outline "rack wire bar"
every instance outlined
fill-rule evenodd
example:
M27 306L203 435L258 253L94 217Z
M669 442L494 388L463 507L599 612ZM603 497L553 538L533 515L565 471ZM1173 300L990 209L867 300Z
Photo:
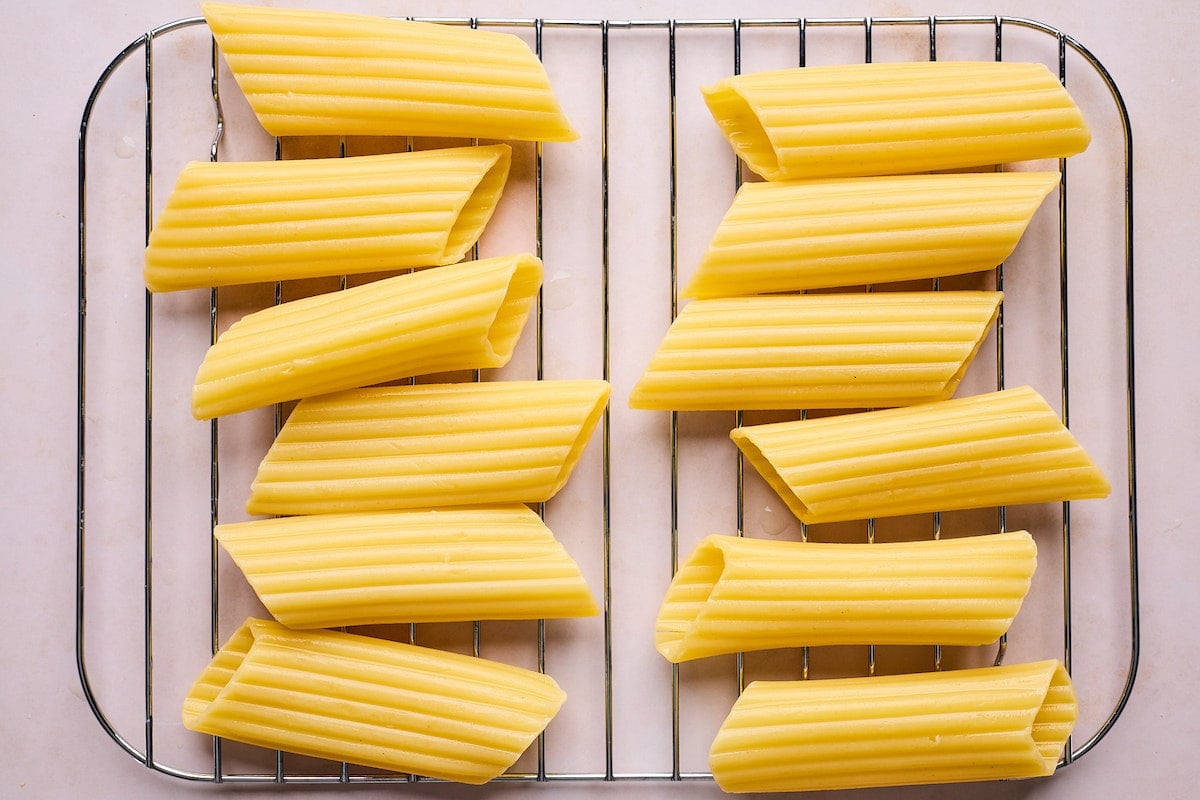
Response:
M735 454L735 507L736 519L735 532L737 537L743 537L745 532L745 459L739 448ZM740 75L742 71L742 28L740 19L734 19L732 23L733 57L733 75ZM735 655L734 675L736 691L739 696L745 689L745 654L738 651ZM741 161L734 157L734 190L739 190L742 184ZM734 412L733 428L738 428L743 425L744 413L741 409Z
M1098 59L1069 34L1027 18L995 16L585 20L526 18L423 18L419 20L481 28L531 29L537 58L544 58L544 38L562 30L595 34L599 50L599 183L601 377L611 378L611 308L622 300L610 295L610 125L610 63L613 38L634 31L660 32L665 53L669 149L669 251L670 321L679 313L680 203L681 163L677 112L679 36L685 30L727 31L733 48L732 73L741 72L745 29L795 31L797 65L807 65L814 36L821 30L859 30L863 33L862 60L873 60L874 32L887 27L926 28L929 61L938 59L938 30L953 26L972 26L994 33L994 60L1003 60L1005 31L1015 29L1050 37L1056 43L1059 79L1066 85L1068 60L1078 58L1095 72L1111 96L1122 135L1124 306L1124 408L1128 511L1128 661L1117 699L1104 721L1079 744L1069 740L1060 765L1069 765L1091 750L1116 723L1129 699L1137 674L1140 646L1136 481L1132 131L1126 106L1114 80ZM143 467L142 594L142 687L144 723L140 744L120 732L107 713L88 673L87 537L87 477L96 455L88 453L88 275L88 134L97 101L116 72L139 57L144 75L144 239L148 239L153 222L154 98L155 43L171 33L204 24L200 17L174 21L145 32L115 55L99 76L84 105L78 140L78 261L76 571L75 656L83 694L103 731L124 751L150 769L184 780L221 783L340 784L397 784L418 781L418 775L355 773L343 762L332 775L290 773L283 753L276 753L272 772L230 770L220 739L213 738L211 771L181 769L162 762L156 749L154 639L155 611L171 599L154 596L153 486L155 475L153 297L147 290L144 305ZM671 668L670 757L663 769L629 772L616 769L614 718L614 640L613 551L624 544L614 537L611 502L613 450L612 416L606 409L601 425L601 508L604 755L596 769L556 771L548 764L545 735L538 737L536 770L505 773L497 781L684 781L712 779L710 773L683 770L681 753L681 682L678 664ZM1062 419L1071 418L1070 374L1067 163L1062 159L1058 206L1059 350ZM679 567L681 504L679 415L672 411L669 418L670 482L669 565L672 576ZM1071 506L1062 504L1062 658L1070 670L1074 648L1073 629ZM217 419L209 423L209 526L214 529L219 520L221 431ZM545 222L543 149L539 142L534 149L533 229L537 256L543 256ZM208 157L216 162L226 130L219 77L219 50L212 43L210 82L215 124ZM210 650L218 650L221 590L216 541L209 542ZM996 388L1006 387L1005 311L1001 306L995 326ZM539 292L535 313L536 378L545 377L544 297ZM745 474L739 453L734 478L737 535L745 534ZM547 671L546 621L538 620L536 638L536 669ZM209 294L208 344L216 341L220 306L218 289ZM735 660L735 687L740 693L745 683L745 664L740 653ZM801 678L810 678L810 648L798 649ZM480 655L480 623L473 623L471 649ZM942 515L932 515L931 537L942 537ZM875 647L868 647L866 674L876 673ZM933 647L933 670L943 669L942 647ZM1004 264L994 270L996 289L1005 289ZM999 508L996 519L999 530L1006 530L1006 509ZM1002 660L1008 644L1007 635L999 643L995 662ZM867 520L867 542L875 539L875 520ZM282 302L282 284L275 283L274 303ZM275 431L282 422L282 408L275 407ZM800 525L800 540L809 539L808 526ZM282 143L275 139L276 158L283 157ZM339 141L339 156L346 155L345 138ZM408 626L409 641L416 639L416 627ZM741 184L740 166L735 173L735 188ZM735 412L735 425L743 422L742 412Z
M669 155L670 159L669 180L670 225L669 233L670 283L670 319L673 323L678 314L679 298L679 283L678 168L677 67L676 25L673 20L668 23ZM678 411L671 411L669 437L671 474L670 479L670 571L673 579L679 568L679 450ZM678 664L672 664L671 695L672 779L679 780L681 773L680 716L680 670Z
M153 763L154 728L153 699L153 591L152 587L153 567L153 515L152 488L154 475L152 418L153 400L153 328L154 310L153 295L146 289L144 296L144 424L143 428L144 448L144 479L145 490L143 503L144 523L143 534L144 684L145 752L147 761ZM148 244L153 222L152 200L153 194L153 34L144 49L144 72L146 88L144 123L144 193L146 199L143 212L144 244Z
M1005 372L1004 325L1004 305L1002 302L997 312L996 359L996 388L1001 391L1006 388ZM997 16L994 28L994 61L1002 61L1002 20ZM1001 635L994 662L995 666L1002 663L1007 647L1007 632ZM1007 529L1006 507L1002 506L997 509L997 530L1004 533ZM996 267L996 290L1002 292L1004 287L1004 274L1005 266L1003 262Z
M614 735L612 597L611 458L611 408L606 404L601 420L602 478L602 533L604 664L604 708L605 758L604 781L614 780ZM603 20L600 24L601 81L600 100L601 233L601 275L602 379L610 380L610 261L609 126L609 23Z
M1067 159L1060 159L1060 186L1058 205L1059 231L1059 299L1060 333L1061 414L1064 425L1069 425L1070 410L1069 357L1068 245L1067 230L1068 216ZM1064 633L1063 652L1063 662L1068 672L1072 670L1071 591L1071 506L1069 502L1062 502L1063 590ZM1057 34L1058 44L1058 74L1060 82L1065 86L1067 82L1067 53L1064 36L1061 32ZM1066 765L1072 762L1072 737L1067 736L1063 758Z

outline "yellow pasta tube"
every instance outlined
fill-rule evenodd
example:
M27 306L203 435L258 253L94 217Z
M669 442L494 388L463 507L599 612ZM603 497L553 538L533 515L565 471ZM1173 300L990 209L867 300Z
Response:
M734 150L750 169L769 180L899 174L1069 156L1083 151L1091 139L1082 114L1058 79L1044 65L1033 63L939 61L859 64L794 68L728 77L702 90L709 109Z
M511 149L507 144L382 155L266 162L193 162L184 169L151 233L145 256L145 281L153 292L450 264L461 260L479 237L499 201L510 168Z
M1077 704L1070 678L1060 661L1049 660L1035 663L904 675L803 681L755 681L741 694L717 734L709 753L713 778L726 792L807 791L1035 777L1053 775L1077 716Z
M736 428L730 436L750 463L804 523L817 523L936 511L1107 497L1111 489L1107 479L1044 399L1028 386L906 408Z
M693 300L678 315L629 397L632 408L663 410L850 408L901 406L949 398L957 388L995 318L1002 296L996 292L882 292L874 293L758 296Z
M936 277L991 269L1009 257L1046 195L1059 183L1058 172L987 172L744 183L715 233L683 296L707 298L792 291Z
M532 255L522 254L470 262L388 278L357 287L289 302L250 314L233 324L209 350L198 371L192 397L193 416L201 420L279 402L411 376L454 370L504 366L510 358L541 284L542 263Z
M547 501L566 483L602 414L611 390L607 382L599 380L513 381L382 387L350 391L301 401L289 417L258 469L246 508L250 514L304 514L341 513L410 508Z
M669 587L656 620L655 646L672 663L727 653L787 647L868 644L938 644L976 646L992 643L1008 630L1029 588L1036 565L1036 544L1026 531L959 538L898 543L840 544L766 540L716 535L705 538L679 568Z
M560 109L542 64L523 41L510 34L453 26L326 11L280 9L211 2L201 4L206 20L238 84L267 132L276 136L336 134L400 135L563 141L579 137Z
M285 517L216 526L214 534L244 574L268 611L280 622L295 630L370 624L577 617L598 614L598 608L576 563L531 508L520 505Z
M387 640L332 631L292 631L274 622L249 619L219 652L191 688L183 704L183 723L191 730L274 749L478 785L504 772L551 721L566 697L550 676L512 666Z

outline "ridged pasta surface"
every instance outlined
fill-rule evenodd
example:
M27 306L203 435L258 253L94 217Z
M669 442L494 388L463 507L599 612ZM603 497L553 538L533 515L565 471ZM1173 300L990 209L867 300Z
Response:
M764 540L726 536L707 536L683 563L670 584L656 621L655 647L674 663L718 654L786 647L867 644L937 644L974 646L992 643L1007 631L1022 604L1036 566L1036 545L1025 531L962 538L899 543L842 544Z
M538 516L526 505L284 517L216 526L214 534L247 578L266 608L278 621L294 629L329 628L352 625L492 619L532 619L597 615L598 608L578 566Z
M731 76L702 91L710 111L735 151L754 172L770 180L900 174L1070 156L1083 151L1091 139L1082 114L1058 79L1044 65L1033 63L935 61L804 67Z
M1068 673L1058 661L1045 661L1026 664L892 676L800 681L757 681L746 687L720 729L710 750L710 764L715 780L726 792L801 791L1036 777L1052 774L1077 717L1077 704Z
M469 262L389 278L344 290L293 301L252 313L232 325L208 351L198 371L192 399L194 417L204 419L292 399L333 392L415 375L504 365L509 360L541 284L542 263L532 255L524 254Z
M905 408L737 428L730 436L749 461L803 522L816 523L936 511L1107 497L1111 489L1109 481L1047 403L1029 386Z
M560 108L542 64L522 40L511 34L454 26L327 11L280 9L211 2L202 4L203 13L234 76L263 127L274 136L337 134L393 135L567 141L578 137Z
M1045 196L1059 183L1059 172L983 172L797 181L745 182L716 231L696 272L681 294L687 297L725 297L899 281L989 270L1008 259Z
M844 294L754 296L690 301L676 318L630 396L630 407L660 410L702 410L850 408L902 406L948 398L957 388L996 316L1002 295L995 292L881 292Z
M508 665L387 640L332 631L292 631L274 622L250 619L217 654L184 700L183 722L190 729L268 748L473 784L483 783L509 768L553 718L566 696L549 676Z
M337 513L427 507L546 501L566 483L602 414L611 390L607 382L598 380L510 381L383 387L351 391L302 401L293 411L258 469L246 510L253 514L294 514Z
M185 167L151 233L145 256L145 283L154 292L450 264L461 260L479 237L497 205L510 169L511 149L507 144L381 155L266 162L194 162Z

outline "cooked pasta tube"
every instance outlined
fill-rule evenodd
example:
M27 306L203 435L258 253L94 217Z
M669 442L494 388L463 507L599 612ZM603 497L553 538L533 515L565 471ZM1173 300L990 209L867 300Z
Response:
M265 162L194 162L185 167L151 233L145 255L145 279L149 290L161 291L443 265L460 261L479 237L497 205L510 169L511 149L507 144L382 155Z
M715 535L705 538L679 568L668 589L656 620L655 647L672 663L727 653L787 647L859 644L938 644L974 646L992 643L1008 630L1029 588L1036 565L1036 544L1026 531L959 538L898 543L842 544L766 540Z
M1053 775L1077 716L1076 699L1068 673L1059 661L1051 660L1025 664L902 675L803 681L755 681L745 688L719 730L709 753L713 778L727 792L803 791L1023 778Z
M1083 151L1091 139L1081 112L1059 80L1041 63L936 61L804 67L731 76L702 91L708 108L738 156L756 173L770 180L898 174L1069 156Z
M995 318L1002 296L996 292L882 292L874 293L753 296L694 300L682 309L629 397L632 408L666 410L846 408L901 406L949 398L957 388Z
M682 294L687 297L723 297L897 281L990 270L1009 257L1044 198L1059 183L1059 172L987 172L745 183L717 229L700 264Z
M201 4L204 16L236 80L265 130L275 136L338 134L397 135L564 141L578 138L556 100L544 67L527 45L514 35L471 28L327 11L280 9L211 2Z
M288 302L247 315L225 331L207 353L199 369L192 395L193 416L205 419L293 399L358 387L403 377L463 369L504 366L511 356L542 282L542 263L532 255L524 254L470 262L388 278L340 291Z
M240 568L268 611L280 622L295 629L408 622L558 618L596 615L599 609L576 563L533 510L523 504L503 506L284 517L218 525L213 533Z
M911 407L737 428L730 435L750 463L804 523L817 523L935 511L1107 497L1111 489L1107 479L1048 404L1030 386Z
M183 703L183 723L191 730L274 749L471 784L482 784L509 768L556 714L566 697L550 676L513 666L393 641L333 631L292 631L275 622L249 619L216 655L192 687Z
M259 466L246 507L250 514L323 514L429 507L546 501L567 482L603 412L611 390L607 382L599 380L511 381L382 387L349 391L299 402Z

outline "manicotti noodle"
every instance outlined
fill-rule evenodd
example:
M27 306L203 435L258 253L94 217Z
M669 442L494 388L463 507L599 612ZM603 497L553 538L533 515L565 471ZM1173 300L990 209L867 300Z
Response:
M1060 662L1052 660L1033 663L903 675L804 681L755 681L746 688L719 729L710 751L710 765L716 782L727 792L801 791L990 780L1044 776L1054 773L1077 716L1077 704L1069 675Z
M611 388L602 380L507 381L380 387L305 399L296 406L260 465L246 506L250 514L301 514L342 513L428 507L546 501L567 482L604 410Z
M717 229L693 277L682 292L685 297L720 297L880 283L990 270L1008 258L1047 194L1059 184L1059 172L982 172L744 183Z
M478 238L496 208L509 172L511 148L504 144L381 155L264 162L194 162L184 167L151 233L145 256L145 280L150 291L166 291L450 264L461 260Z
M669 587L656 620L655 646L672 663L727 653L786 647L867 644L938 644L974 646L992 643L1008 630L1023 601L1036 566L1036 544L1026 531L905 543L843 544L766 540L716 535L705 538L679 568Z
M882 292L839 294L777 295L694 300L687 304L673 323L629 397L632 408L659 410L854 408L902 406L948 398L954 393L996 317L1002 294L995 292Z
M511 34L453 26L326 11L281 9L210 2L201 4L204 16L235 78L263 127L273 136L363 134L566 141L579 137L557 103L545 69L526 43Z
M936 61L801 67L728 77L702 90L710 112L738 155L756 173L771 180L899 174L1069 156L1084 151L1091 138L1081 112L1059 80L1044 65L1033 63Z
M577 565L535 512L523 504L500 506L284 517L218 525L213 533L243 573L268 611L282 624L294 629L409 622L440 622L485 619L532 619L597 615L599 609Z
M183 723L189 729L263 747L471 784L482 784L509 768L556 714L566 697L550 676L500 663L376 638L333 631L293 631L277 623L250 618L219 651L189 691L183 706Z
M736 428L730 436L750 463L801 520L809 524L934 511L1107 497L1112 488L1105 476L1043 398L1028 386L910 407Z
M509 361L542 282L542 263L532 255L522 254L463 263L389 278L344 290L292 301L249 314L231 326L208 351L198 371L192 397L193 416L201 420L270 404L416 375L464 369L504 366Z

